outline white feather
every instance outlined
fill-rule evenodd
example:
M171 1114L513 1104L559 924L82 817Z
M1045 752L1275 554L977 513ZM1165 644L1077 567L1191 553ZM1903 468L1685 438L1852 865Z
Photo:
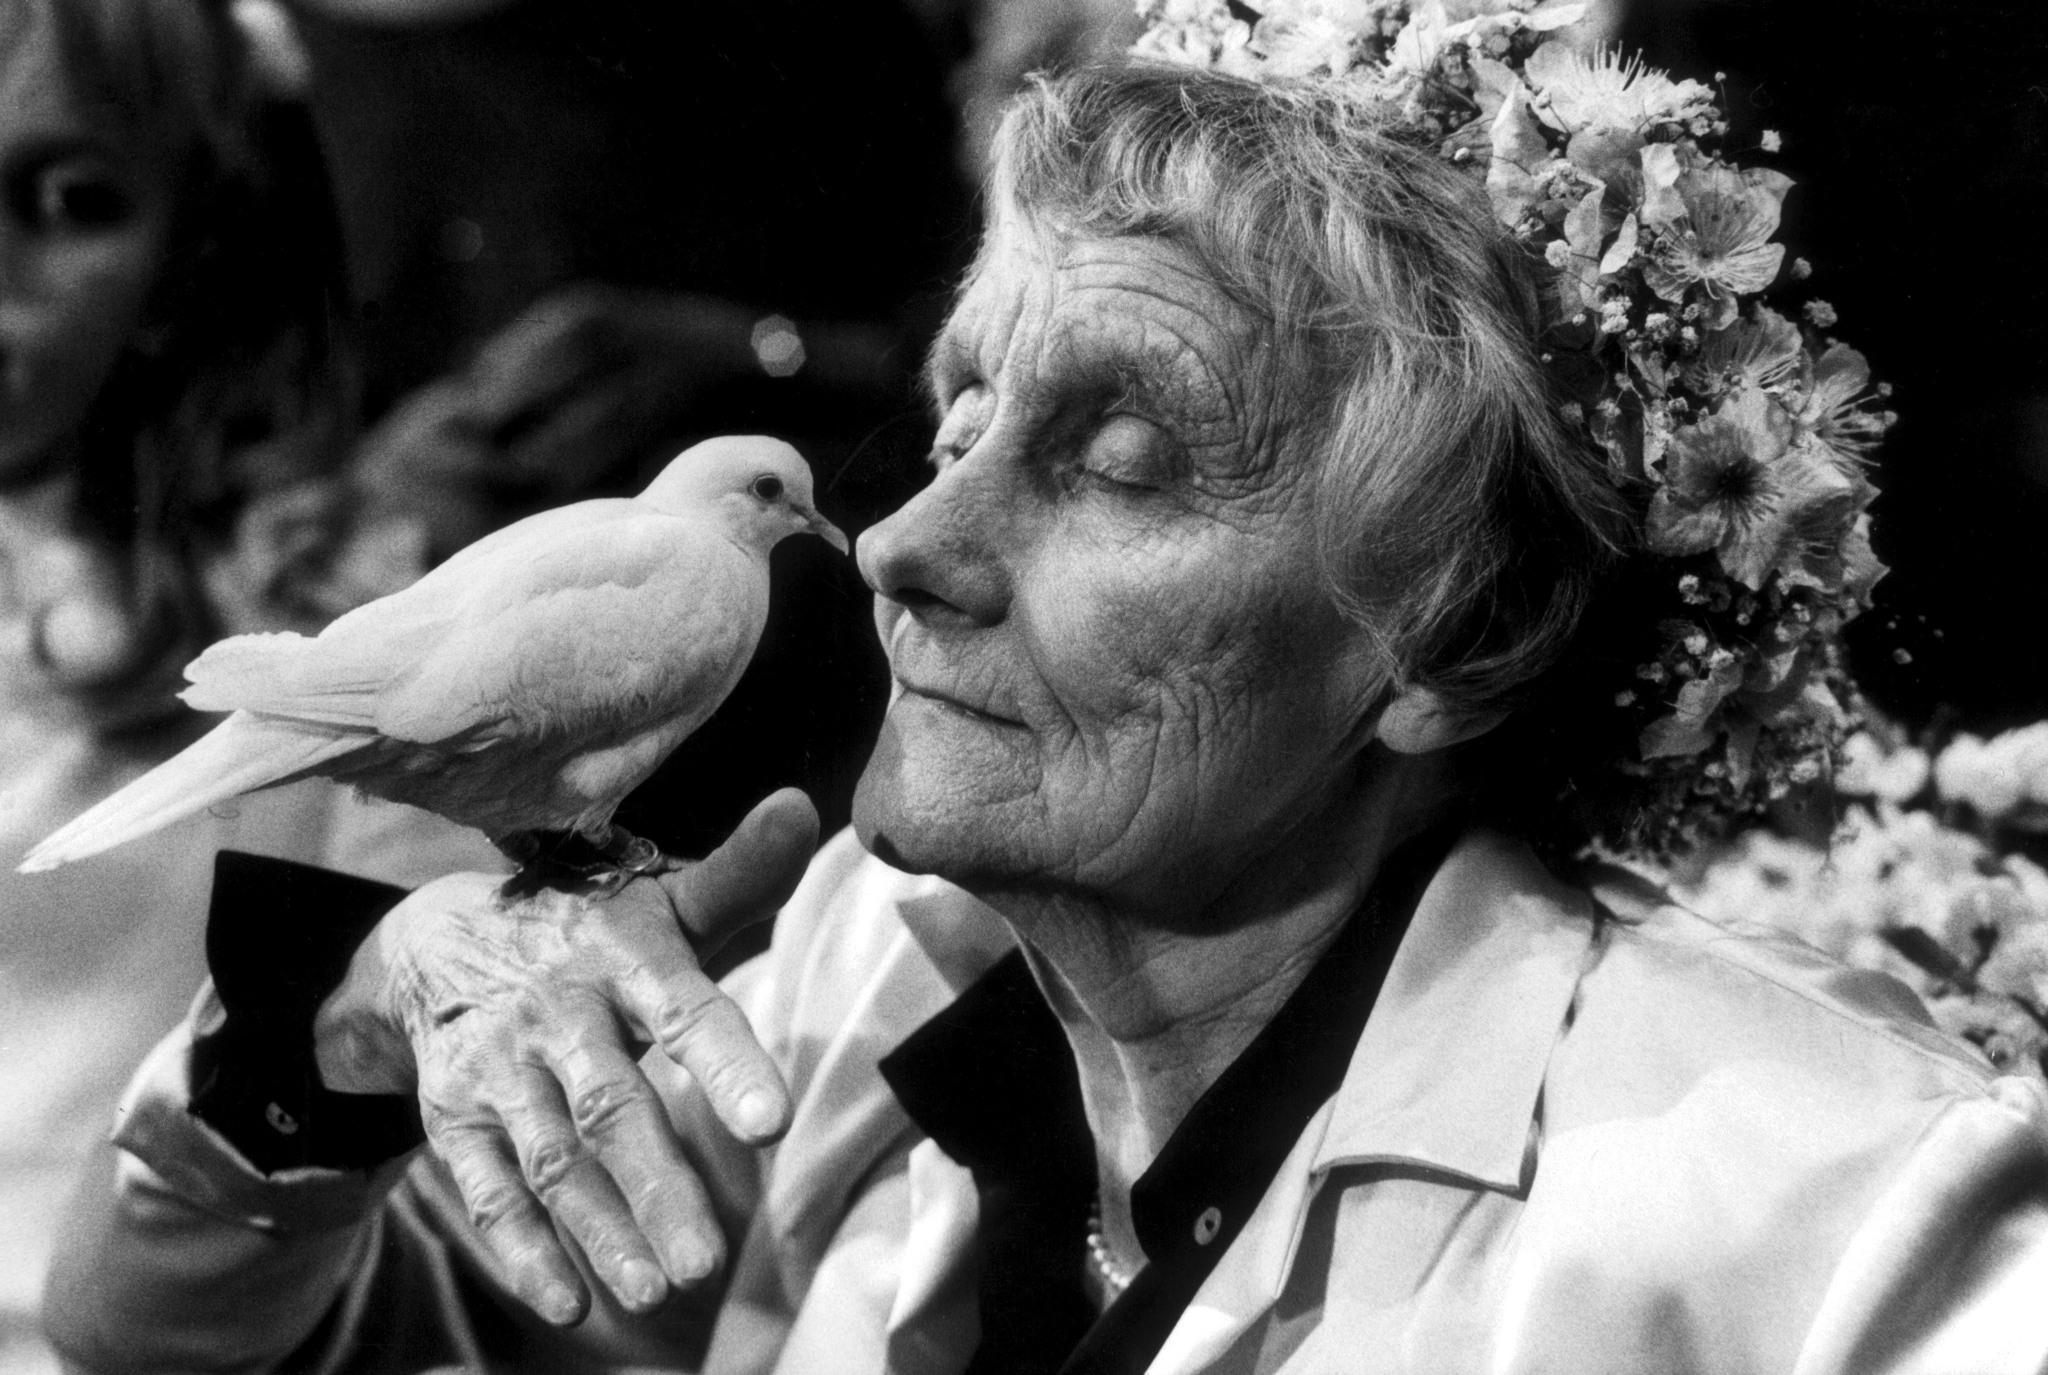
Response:
M305 636L290 632L243 634L212 644L183 671L190 685L178 695L189 705L200 711L236 710L254 690L281 691L286 675L310 640Z

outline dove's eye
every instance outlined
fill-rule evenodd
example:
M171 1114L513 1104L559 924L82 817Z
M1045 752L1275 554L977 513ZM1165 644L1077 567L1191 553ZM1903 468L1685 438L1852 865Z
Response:
M753 494L761 500L772 502L781 497L784 491L784 484L777 476L765 474L754 479L751 489Z

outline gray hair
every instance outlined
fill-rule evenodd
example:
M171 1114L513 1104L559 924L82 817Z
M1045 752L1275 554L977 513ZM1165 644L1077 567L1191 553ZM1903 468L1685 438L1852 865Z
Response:
M1497 225L1479 181L1370 102L1318 81L1279 86L1178 68L1142 66L1085 70L1039 81L1014 103L997 134L990 195L994 215L1066 234L1160 237L1191 253L1268 328L1276 370L1268 396L1301 416L1299 432L1325 455L1316 510L1319 554L1338 603L1386 648L1403 684L1430 688L1458 707L1510 707L1562 654L1604 573L1631 544L1629 510L1601 458L1566 429L1541 354L1544 270Z

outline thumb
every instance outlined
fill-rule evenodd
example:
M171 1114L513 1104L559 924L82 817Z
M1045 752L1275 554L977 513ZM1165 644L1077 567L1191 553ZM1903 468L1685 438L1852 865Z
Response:
M814 805L801 790L786 787L758 803L721 846L703 860L657 876L679 922L702 957L748 926L773 917L796 889L818 844L820 821Z

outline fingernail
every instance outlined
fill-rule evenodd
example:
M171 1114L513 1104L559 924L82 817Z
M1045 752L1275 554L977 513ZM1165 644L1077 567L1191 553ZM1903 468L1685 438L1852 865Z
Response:
M557 1325L568 1325L577 1319L580 1307L577 1297L569 1287L558 1282L551 1282L543 1289L539 1297L538 1308L542 1316L548 1321Z
M694 1285L709 1277L718 1268L718 1256L714 1251L694 1244L685 1243L678 1246L671 1255L672 1273L679 1285Z
M666 1278L658 1268L648 1261L628 1260L622 1268L621 1277L622 1296L628 1305L637 1308L651 1307L662 1299L667 1289Z
M777 1095L765 1089L755 1088L744 1093L737 1106L737 1114L744 1130L750 1135L764 1136L773 1132L781 1125L780 1104Z

